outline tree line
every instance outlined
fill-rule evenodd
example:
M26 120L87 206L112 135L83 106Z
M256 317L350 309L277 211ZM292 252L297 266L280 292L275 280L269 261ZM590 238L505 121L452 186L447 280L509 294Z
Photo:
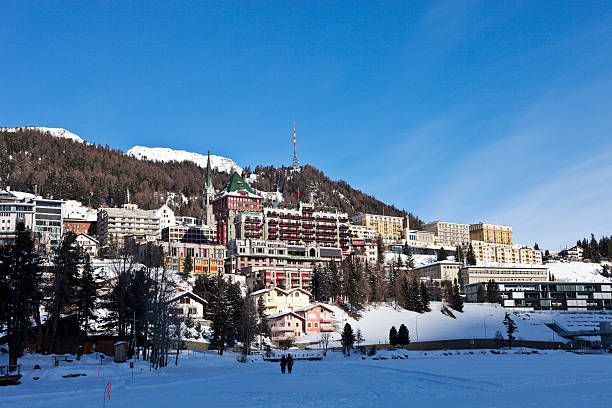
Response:
M576 242L577 246L583 249L583 258L598 263L604 260L612 261L612 236L602 236L598 241L592 233L589 241L586 237Z

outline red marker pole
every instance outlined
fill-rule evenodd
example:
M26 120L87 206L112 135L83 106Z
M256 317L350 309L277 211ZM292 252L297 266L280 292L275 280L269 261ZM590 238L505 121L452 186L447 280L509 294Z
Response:
M108 382L106 385L105 390L103 396L103 405L105 408L106 404L106 402L107 398L110 402L110 394L111 386L111 382Z
M131 376L132 383L133 385L133 380L134 376L133 378L134 366L134 362L132 362L134 361L130 362Z

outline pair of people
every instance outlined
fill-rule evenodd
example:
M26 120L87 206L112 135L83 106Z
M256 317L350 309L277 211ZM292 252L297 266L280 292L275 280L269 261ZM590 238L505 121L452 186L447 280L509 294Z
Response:
M285 371L285 367L287 367L288 373L291 374L292 372L293 363L293 359L291 355L289 353L287 357L285 357L285 355L282 356L280 362L281 367L281 371L284 375Z

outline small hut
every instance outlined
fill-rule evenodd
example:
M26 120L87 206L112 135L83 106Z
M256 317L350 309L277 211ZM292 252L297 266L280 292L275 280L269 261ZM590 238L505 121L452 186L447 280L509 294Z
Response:
M129 343L126 341L120 341L115 343L114 344L114 361L117 363L122 363L127 361L127 355Z

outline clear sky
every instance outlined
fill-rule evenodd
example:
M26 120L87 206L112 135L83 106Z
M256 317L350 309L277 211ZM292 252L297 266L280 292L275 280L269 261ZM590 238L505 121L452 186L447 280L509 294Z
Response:
M127 150L133 145L160 146L228 156L241 165L291 164L293 120L297 126L299 158L331 176L428 220L440 219L466 223L486 221L513 225L517 242L556 249L590 233L612 235L612 1L506 1L264 2L42 1L0 1L0 126L36 125L65 128L92 142Z

